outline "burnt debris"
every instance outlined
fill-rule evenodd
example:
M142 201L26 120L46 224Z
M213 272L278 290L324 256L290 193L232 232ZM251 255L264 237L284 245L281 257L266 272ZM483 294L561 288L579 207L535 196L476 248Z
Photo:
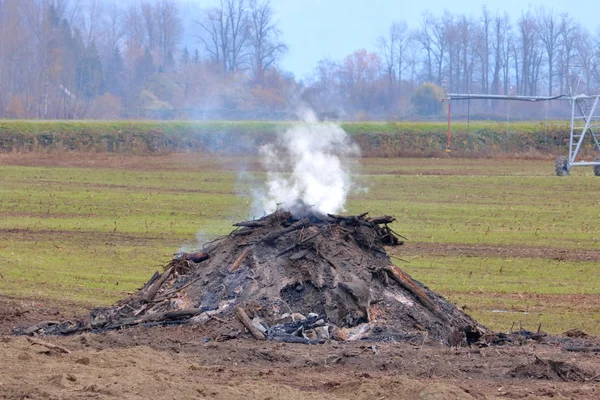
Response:
M135 294L112 307L94 309L87 317L75 322L44 322L15 331L21 334L72 334L80 332L96 332L138 325L203 324L211 321L245 330L258 339L305 343L319 343L329 340L406 340L421 344L426 338L446 345L469 344L490 332L456 307L397 267L393 265L384 246L400 246L405 239L388 226L396 219L390 216L369 217L367 213L355 216L307 214L301 218L295 218L287 211L278 211L259 219L235 223L231 233L212 242L195 252L177 254L166 266L162 273L157 273Z

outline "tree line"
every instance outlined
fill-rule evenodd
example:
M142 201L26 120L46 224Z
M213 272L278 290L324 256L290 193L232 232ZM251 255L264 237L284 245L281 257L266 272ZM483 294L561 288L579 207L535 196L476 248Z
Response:
M400 119L422 114L439 114L445 92L549 96L574 92L597 93L600 89L600 31L593 33L567 14L558 14L547 8L525 9L514 23L506 14L483 7L478 16L454 14L448 11L440 15L424 13L417 28L411 30L404 21L395 22L374 42L372 50L358 49L341 60L320 59L311 75L300 81L279 66L288 49L269 0L220 0L196 16L185 15L177 2L170 0L142 1L124 6L115 0L0 0L0 118L72 119L88 118L187 119L214 118L237 119L281 119L290 117L300 101L310 105L324 118L365 119ZM473 112L488 115L500 112L498 103L480 102L473 105ZM195 32L186 32L185 26L195 26Z

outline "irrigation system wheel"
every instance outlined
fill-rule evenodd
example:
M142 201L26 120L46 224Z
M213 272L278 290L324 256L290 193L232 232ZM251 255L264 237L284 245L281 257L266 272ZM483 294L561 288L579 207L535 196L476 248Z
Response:
M555 164L555 171L557 176L568 176L569 174L568 161L567 157L561 156L560 156L556 159Z
M593 167L594 175L596 176L600 176L600 165L596 165ZM600 156L596 156L594 160L594 162L599 162L600 164Z

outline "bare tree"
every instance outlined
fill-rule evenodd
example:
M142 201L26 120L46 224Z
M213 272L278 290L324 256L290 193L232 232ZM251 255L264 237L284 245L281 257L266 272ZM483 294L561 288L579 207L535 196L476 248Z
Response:
M430 13L424 13L421 20L421 28L414 33L414 38L421 46L421 47L425 52L424 60L425 66L425 80L431 82L434 80L433 68L434 50L435 45L432 30L432 25L437 23L435 17Z
M576 65L579 72L579 77L583 82L585 93L590 93L593 86L593 76L594 72L596 51L595 52L593 40L588 30L582 29L576 41L576 50L577 60Z
M144 1L140 3L141 16L145 30L145 43L147 48L151 51L156 50L158 43L158 35L155 16L155 10L153 6L150 2Z
M173 61L173 55L180 40L183 32L183 28L177 4L169 0L162 0L155 5L154 15L156 22L156 31L158 47L161 61L164 66Z
M554 86L553 83L553 77L555 76L556 60L559 41L561 34L561 23L550 8L550 10L541 7L537 9L538 33L542 44L545 51L547 67L548 89L548 96L552 96Z
M150 45L146 40L146 32L144 24L144 19L138 5L133 4L127 8L124 19L125 19L125 35L127 39L129 48L135 47L141 49Z
M507 13L502 16L496 14L493 20L492 33L494 38L492 46L494 57L494 64L492 77L491 92L494 94L500 94L500 88L501 76L504 83L504 93L507 92L506 87L508 79L508 72L509 62L507 58L509 54L508 49L508 35L510 27Z
M207 10L203 20L196 20L195 23L199 25L205 33L200 39L204 45L205 49L211 57L214 63L221 66L224 72L231 74L243 68L246 56L244 52L248 38L248 9L247 11L245 0L219 0L218 6Z
M251 0L249 6L249 15L248 44L251 60L251 66L253 75L256 82L263 83L265 71L274 66L282 55L287 51L287 46L279 38L281 34L274 20L273 11L269 0L263 1Z
M106 9L101 25L102 34L101 38L102 52L105 57L112 57L114 49L120 49L122 46L122 40L125 35L125 20L122 12L114 3Z
M408 27L405 21L393 22L390 31L390 35L394 40L394 54L396 61L398 75L399 95L401 95L402 84L404 73L410 68L410 62L409 51L412 44L413 37L411 33L409 32Z
M481 79L482 83L482 89L484 93L489 93L490 89L489 75L490 69L490 56L491 48L490 43L491 27L493 23L493 18L490 13L486 5L484 5L482 9L482 15L481 20L483 31L483 44L480 50L480 55L482 62L481 64L482 68L482 75Z
M81 4L79 12L78 24L77 24L82 33L83 42L85 46L89 46L94 41L98 43L102 40L102 33L101 26L104 15L104 8L103 3L99 0L87 0L86 4Z
M563 94L570 90L570 85L571 75L575 53L576 42L580 35L580 26L574 22L568 14L562 14L561 16L559 57L558 55L557 60L558 68L557 73L559 77L559 93Z
M386 73L388 80L388 100L389 104L393 104L395 100L395 81L396 73L395 69L396 57L396 36L394 33L394 22L389 30L389 36L381 36L377 39L377 43Z
M520 64L520 71L516 71L518 83L519 94L528 95L536 95L539 76L539 69L543 56L539 39L537 21L530 11L527 11L522 14L518 22L519 46L514 48L516 54L519 58Z

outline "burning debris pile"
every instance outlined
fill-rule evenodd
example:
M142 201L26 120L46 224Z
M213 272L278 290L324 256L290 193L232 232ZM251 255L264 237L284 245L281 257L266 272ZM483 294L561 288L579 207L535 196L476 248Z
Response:
M201 251L180 254L168 264L162 274L157 272L138 292L114 307L94 309L89 316L78 322L46 322L21 330L21 334L69 334L88 331L101 331L137 325L202 324L210 320L246 329L257 338L290 342L317 343L329 340L413 340L421 342L424 337L446 344L455 345L462 341L472 342L488 331L453 305L393 265L383 246L403 245L402 238L389 227L394 217L345 216L307 212L296 218L289 212L280 210L259 219L237 223L234 232L206 245Z

